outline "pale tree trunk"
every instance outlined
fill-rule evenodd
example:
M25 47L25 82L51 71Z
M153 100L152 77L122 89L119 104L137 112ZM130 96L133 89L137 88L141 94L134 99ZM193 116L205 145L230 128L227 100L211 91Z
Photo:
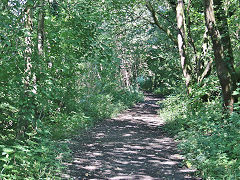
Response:
M206 26L205 28L205 32L203 36L203 41L202 48L202 52L199 58L198 57L197 68L197 82L200 83L204 80L203 79L209 75L210 75L211 69L212 69L213 59L209 58L207 58L207 62L206 66L205 63L204 59L206 59L209 48L209 43L210 37L208 35L208 30Z
M45 45L48 53L49 53L51 48L50 47L50 43L45 38L45 20L44 22L45 14L45 6L46 0L39 0L39 8L38 23L38 42L37 46L38 50L38 54L40 57L41 58L45 58L44 47ZM48 64L48 68L52 68L52 61L49 61ZM49 0L50 3L53 3L53 1Z
M20 100L24 103L20 110L20 118L18 124L18 129L17 136L19 137L24 136L27 129L30 123L30 118L32 114L27 111L31 111L31 105L28 103L31 103L32 95L37 92L36 91L34 85L35 81L35 77L33 73L32 72L32 66L33 66L31 61L32 59L33 48L32 37L32 24L33 26L32 17L32 8L30 7L26 7L24 20L25 26L25 49L24 54L25 66L23 79L24 89Z
M44 42L45 38L44 35L45 37L44 30L44 20L45 14L44 9L45 3L44 1L46 0L40 0L39 2L40 10L39 8L38 24L38 54L41 56L43 56L44 48Z
M26 63L25 72L24 70L25 74L24 81L26 94L29 96L29 92L30 93L36 94L37 92L36 80L36 76L35 73L32 72L33 65L32 58L33 49L32 34L33 27L32 14L32 8L30 7L26 7L25 24L26 33L25 42L26 47L25 50L25 65Z
M26 75L25 80L25 88L28 89L30 85L31 77L31 73L32 65L31 61L32 51L32 39L31 35L32 31L32 9L29 7L26 8L25 25L26 30L25 45L26 45L25 52L25 61L26 65L25 72Z
M37 37L37 47L39 58L38 60L43 59L44 59L44 44L45 38L44 25L45 9L45 0L39 0L39 9L38 20ZM34 86L37 94L37 82L36 73L33 73L34 81ZM37 122L38 121L34 120L34 125L36 131L38 127L38 126ZM39 119L41 116L40 114Z
M183 73L188 94L191 93L190 80L191 82L191 70L187 55L186 50L186 42L185 25L184 7L184 3L183 0L178 0L178 3L176 9L176 15L178 31L178 46L181 63L181 65Z
M191 66L188 59L186 49L186 45L187 39L186 41L186 36L185 32L186 32L185 28L186 26L185 21L184 8L184 4L183 0L179 0L177 6L174 5L176 5L174 1L168 1L171 6L172 7L176 8L176 13L178 32L178 37L177 42L174 37L174 36L169 29L161 25L157 18L156 13L156 12L151 4L149 0L146 1L146 6L151 13L152 17L154 21L154 25L155 23L159 29L165 32L172 41L178 46L181 64L182 69L185 80L185 82L187 90L187 94L190 94L191 92L190 82L191 80Z
M233 67L232 61L231 60L227 61L227 60L223 58L226 56L224 49L224 45L222 43L221 39L221 35L218 29L216 24L213 6L213 0L203 0L204 4L206 25L210 34L213 45L214 54L216 67L218 78L219 78L222 90L222 94L224 102L224 107L230 111L228 112L232 112L233 110L234 99L232 95L233 90L232 87L232 80L231 73L229 67Z
M122 78L123 78L124 86L128 88L129 90L130 86L130 78L129 67L127 66L130 64L123 59L122 60L122 64L120 66Z

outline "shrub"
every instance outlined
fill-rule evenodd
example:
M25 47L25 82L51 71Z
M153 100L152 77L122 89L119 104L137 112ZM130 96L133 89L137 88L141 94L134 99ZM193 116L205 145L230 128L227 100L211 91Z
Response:
M166 130L174 134L179 141L179 146L186 158L185 164L190 167L192 166L198 169L201 176L205 179L240 179L240 153L240 148L239 144L240 140L240 114L234 113L229 117L223 114L222 111L221 101L218 97L215 100L203 103L199 102L197 103L191 99L179 95L177 96L170 96L163 101L163 108L160 112L160 116L166 120Z
M69 153L69 150L65 144L56 143L49 140L45 138L31 134L29 134L28 140L22 141L18 141L11 145L0 145L0 179L10 179L8 180L17 179L60 179L57 174L60 174L62 168L61 163L62 158L59 156L63 157Z
M105 94L99 94L86 96L84 100L81 101L80 105L84 113L88 116L96 120L100 120L104 119L109 118L113 115L117 114L118 112L131 106L136 102L143 100L143 96L140 92L132 90L133 91L129 91L125 89L120 89L118 90L112 90L112 91Z

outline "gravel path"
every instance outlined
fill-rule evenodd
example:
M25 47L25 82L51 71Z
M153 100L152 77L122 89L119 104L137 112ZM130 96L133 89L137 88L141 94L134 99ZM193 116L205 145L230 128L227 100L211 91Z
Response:
M182 157L177 150L176 146L176 142L160 129L164 124L163 120L160 119L157 114L159 107L156 102L162 99L147 95L144 102L138 104L132 108L124 112L115 118L103 121L102 123L84 133L70 142L70 146L73 152L73 161L70 163L66 163L69 169L63 178L70 179L76 179L80 180L87 179L131 180L129 179L140 180L157 180L166 179L170 180L193 179L197 179L190 176L194 173L194 170L188 169L181 166Z

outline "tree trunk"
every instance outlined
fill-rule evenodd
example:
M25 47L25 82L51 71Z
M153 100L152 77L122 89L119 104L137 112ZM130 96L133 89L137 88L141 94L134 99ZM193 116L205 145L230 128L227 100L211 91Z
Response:
M31 111L32 95L34 93L36 93L35 86L35 80L34 75L32 72L32 52L33 54L32 31L33 22L32 19L32 8L28 6L25 11L25 16L24 20L26 33L25 34L25 49L24 54L25 66L23 80L24 88L21 94L20 95L20 100L23 104L20 109L19 111L20 117L19 116L18 126L17 137L24 137L26 131L30 124L32 115Z
M213 59L208 57L207 56L209 50L209 46L210 38L208 34L208 30L206 26L205 28L205 32L203 36L203 42L201 50L202 51L200 56L198 57L197 68L197 82L200 83L202 82L204 78L208 77L210 75L213 64Z
M231 42L230 38L228 25L226 11L225 13L224 6L222 0L213 0L215 9L216 24L218 29L221 36L221 41L223 48L224 52L223 57L225 62L229 65L228 67L230 75L231 75L232 85L233 90L237 89L236 88L236 75L234 67L234 59Z
M178 32L178 45L179 53L181 61L181 65L184 77L185 77L185 82L188 94L191 93L190 80L191 82L191 73L190 66L186 52L186 42L185 27L185 23L184 8L184 4L183 0L179 0L176 9L176 13Z
M41 57L43 55L44 41L44 15L45 17L44 7L45 3L43 2L46 0L40 0L39 4L40 3L39 15L38 20L38 53Z
M124 87L128 88L129 89L131 84L130 83L130 71L129 73L130 69L129 66L131 67L130 63L123 59L122 58L122 62L120 66L122 78L123 78Z
M26 30L25 45L26 45L25 52L25 64L26 62L25 72L26 76L24 81L26 90L28 90L30 85L31 85L31 80L32 72L31 74L32 65L31 61L32 51L32 39L31 35L32 31L32 9L29 7L26 8L25 25Z
M226 46L222 44L220 31L218 30L215 19L213 5L213 0L203 0L204 4L206 25L210 34L213 45L214 54L216 67L218 78L219 78L222 90L222 94L224 102L224 105L225 109L229 110L229 112L233 112L233 107L234 99L232 95L233 89L231 72L228 66L233 67L232 61L230 60L228 61L224 58L228 56L226 55L224 49L225 51ZM222 27L226 24L221 24Z

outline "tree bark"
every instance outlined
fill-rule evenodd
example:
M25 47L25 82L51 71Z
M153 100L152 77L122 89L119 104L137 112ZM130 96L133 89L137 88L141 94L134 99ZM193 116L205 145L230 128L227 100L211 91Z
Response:
M217 27L221 36L221 44L222 42L224 52L223 57L225 62L229 65L228 67L230 75L231 75L232 85L233 90L237 89L236 88L236 73L234 67L234 59L231 42L228 25L227 19L227 15L224 9L223 0L213 0L215 9L215 14Z
M213 0L203 0L204 4L205 20L213 45L214 54L217 73L221 85L224 104L225 109L229 110L229 112L233 112L233 107L234 99L232 95L233 89L231 72L228 66L233 67L232 61L231 60L227 61L225 57L227 57L227 55L224 50L225 50L226 46L222 43L221 39L221 35L219 30L217 27L214 13L213 4ZM224 24L221 25L224 26Z
M24 82L25 86L25 90L28 91L27 93L27 95L29 91L32 91L34 93L36 93L36 91L33 84L34 79L32 71L32 64L31 59L33 46L32 39L32 28L33 24L32 19L32 8L30 7L26 7L25 25L26 32L25 43L26 46L25 51L25 63L26 65L25 70L25 74L26 74ZM33 90L31 87L29 86L33 86Z
M191 93L190 80L191 82L191 70L190 66L186 52L186 46L185 21L184 8L184 4L183 0L178 0L178 3L176 9L176 15L178 31L178 46L181 63L181 65L184 77L185 77L185 82L188 94Z
M202 82L204 78L208 77L210 75L213 64L213 59L207 57L208 49L209 51L209 46L210 38L208 34L208 30L206 26L205 28L205 32L203 36L203 42L201 50L201 54L198 58L197 67L196 66L197 72L197 82L200 83ZM205 58L205 62L204 60ZM207 59L207 63L206 61Z
M31 122L30 117L32 116L31 111L31 105L32 93L36 93L35 86L35 77L32 71L32 55L33 51L32 34L32 28L33 24L32 17L32 8L28 6L27 6L25 10L24 24L25 28L25 49L24 54L25 66L23 78L24 89L20 95L20 100L23 104L20 109L19 112L20 115L18 123L18 127L17 136L18 138L23 137L24 137L25 133Z
M129 89L131 85L130 80L130 71L129 73L131 65L131 64L125 60L123 59L122 58L122 62L120 66L121 70L122 77L123 79L124 87L128 88Z
M44 20L45 14L44 9L45 3L44 1L46 0L40 0L40 6L38 20L38 53L41 57L43 55L44 49L44 39L45 41L44 34Z

